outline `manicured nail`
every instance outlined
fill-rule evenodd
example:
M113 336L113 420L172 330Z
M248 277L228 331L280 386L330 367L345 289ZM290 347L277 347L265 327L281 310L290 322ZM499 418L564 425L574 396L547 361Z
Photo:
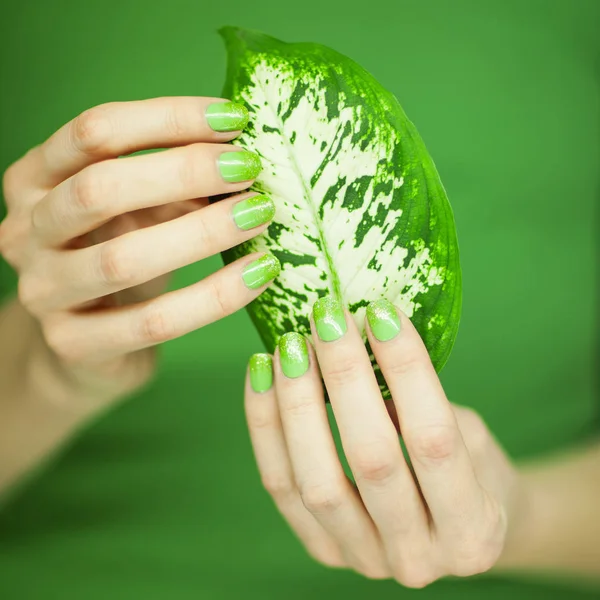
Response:
M372 302L367 306L366 312L368 323L375 338L379 341L387 341L392 339L400 332L401 326L400 320L395 306L385 298L380 299Z
M209 105L206 110L206 119L209 125L214 131L221 132L229 132L242 130L247 125L249 118L248 110L243 105L231 102L218 102Z
M342 337L347 331L347 326L343 309L339 302L334 298L330 296L326 296L317 300L313 306L313 316L318 335L321 340L327 342L336 340Z
M237 226L243 230L248 230L259 226L272 220L275 213L275 207L273 201L268 196L262 195L257 195L236 203L233 207L232 211L234 220Z
M281 269L280 263L276 257L270 254L266 254L258 259L247 265L242 274L243 279L247 287L251 289L256 289L275 279L279 273Z
M251 387L255 392L260 393L267 391L271 388L273 381L272 357L268 354L262 353L251 355L249 362L249 370Z
M225 181L233 183L251 180L255 178L261 171L261 164L260 159L256 153L245 151L237 151L225 152L220 155L218 162L220 172L222 177Z
M294 332L290 332L283 335L279 341L280 361L284 375L290 378L296 378L305 374L309 366L308 350L306 340L302 335Z

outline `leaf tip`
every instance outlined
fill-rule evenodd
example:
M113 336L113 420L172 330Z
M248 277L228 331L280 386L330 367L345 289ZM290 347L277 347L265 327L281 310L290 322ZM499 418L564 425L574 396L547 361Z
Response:
M233 38L241 31L239 27L230 25L226 25L221 27L217 29L217 33L226 41L227 41Z
M233 48L238 47L257 51L266 46L282 45L284 43L279 40L256 30L248 29L236 26L229 25L220 27L217 31L225 43L228 48Z

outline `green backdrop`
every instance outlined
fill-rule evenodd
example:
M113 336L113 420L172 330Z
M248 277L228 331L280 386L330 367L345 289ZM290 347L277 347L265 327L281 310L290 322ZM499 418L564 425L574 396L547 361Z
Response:
M598 428L597 357L596 234L600 157L599 0L389 0L330 2L323 0L242 2L129 0L5 2L0 13L0 169L80 112L101 102L169 95L219 95L224 78L225 53L215 29L227 23L258 29L286 40L322 42L354 58L397 96L424 138L448 191L457 221L464 278L464 310L458 341L441 378L452 401L477 408L514 458L539 454L583 440ZM241 391L246 359L261 346L245 311L165 346L159 377L150 387L91 426L63 456L0 514L0 597L7 600L139 598L148 599L312 598L419 597L502 600L592 597L591 592L486 577L466 582L441 582L422 592L409 592L392 582L371 582L349 573L328 570L309 561L261 489L244 423ZM178 272L174 286L194 282L221 265L218 257Z

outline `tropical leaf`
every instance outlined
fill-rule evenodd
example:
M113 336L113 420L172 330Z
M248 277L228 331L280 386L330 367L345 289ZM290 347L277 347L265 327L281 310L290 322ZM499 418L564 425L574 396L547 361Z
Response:
M317 297L332 294L346 305L364 334L365 308L370 301L384 296L396 304L409 316L423 338L437 371L445 364L457 333L461 304L461 276L453 214L435 166L413 124L407 118L395 97L352 60L326 47L310 43L285 43L257 32L228 27L221 30L228 50L228 70L223 96L245 104L250 112L250 124L235 143L259 154L264 168L252 188L271 195L276 205L276 217L266 233L223 254L226 263L255 251L269 251L280 259L283 270L273 285L247 308L268 350L273 351L280 336L288 330L310 334L308 315ZM386 386L378 373L384 394Z

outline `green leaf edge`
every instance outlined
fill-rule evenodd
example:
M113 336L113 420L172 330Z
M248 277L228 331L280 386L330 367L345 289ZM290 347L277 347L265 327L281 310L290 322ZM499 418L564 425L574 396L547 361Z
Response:
M397 114L388 110L389 117L394 117L393 125L400 126L394 121L399 117L404 119L403 125L426 160L423 164L427 184L433 183L442 189L445 199L443 206L448 224L452 225L454 243L448 245L450 256L448 263L456 278L455 285L457 289L446 320L447 326L437 340L428 350L432 362L438 374L444 368L451 354L457 339L461 320L462 308L462 272L459 259L460 255L456 224L451 204L434 162L414 124L406 115L397 97L383 87L368 71L349 57L321 44L310 42L300 42L288 43L258 31L234 26L223 26L218 31L224 42L227 53L226 79L223 88L222 97L236 101L233 97L233 83L237 74L239 62L236 57L248 51L263 52L267 49L282 48L293 46L297 49L307 45L313 53L316 50L338 62L344 63L364 79L366 83L381 90L390 106ZM268 351L274 351L264 337L258 322L253 315L252 303L246 307L251 319ZM221 254L226 264L231 262L232 258L227 250ZM443 294L444 283L437 294ZM444 352L439 352L442 345Z

